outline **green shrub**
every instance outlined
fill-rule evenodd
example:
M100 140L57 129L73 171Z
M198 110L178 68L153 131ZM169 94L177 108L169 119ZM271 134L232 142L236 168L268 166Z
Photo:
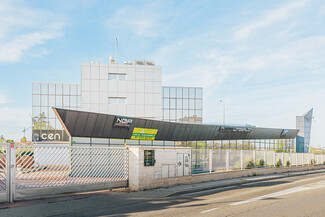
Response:
M316 163L314 159L311 159L310 162L311 165L315 165L315 163Z
M281 167L282 165L282 160L280 158L276 164L276 167Z
M261 167L264 167L265 163L263 159L260 160L258 165Z
M35 154L31 151L24 151L19 154L20 157L25 156L32 156Z
M291 164L289 160L286 161L286 166L289 167L290 167L290 163Z
M246 167L247 169L251 169L255 167L253 161L249 161Z

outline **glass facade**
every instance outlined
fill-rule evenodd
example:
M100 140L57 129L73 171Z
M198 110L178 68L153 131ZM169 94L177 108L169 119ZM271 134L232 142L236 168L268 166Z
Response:
M57 118L52 108L52 107L68 109L75 110L81 110L81 92L79 84L57 83L38 83L34 82L32 85L32 138L34 142L41 141L68 141L69 139L62 127L61 123Z
M173 87L162 87L162 105L163 121L185 123L202 124L202 120L203 102L202 103L203 95L203 88Z

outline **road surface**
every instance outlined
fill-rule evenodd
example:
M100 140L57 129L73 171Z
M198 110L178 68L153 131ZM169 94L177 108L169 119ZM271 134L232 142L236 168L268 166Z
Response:
M238 216L242 217L247 216L256 216L260 217L277 216L305 216L320 217L325 216L325 173L317 174L283 178L274 180L251 183L210 190L171 197L161 197L157 191L148 191L133 193L114 193L100 194L96 196L81 198L70 200L29 205L5 209L0 210L0 216L105 216L187 216Z

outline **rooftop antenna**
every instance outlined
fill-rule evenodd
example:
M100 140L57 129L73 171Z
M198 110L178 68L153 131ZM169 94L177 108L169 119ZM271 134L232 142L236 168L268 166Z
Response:
M118 40L116 37L116 64L118 64Z

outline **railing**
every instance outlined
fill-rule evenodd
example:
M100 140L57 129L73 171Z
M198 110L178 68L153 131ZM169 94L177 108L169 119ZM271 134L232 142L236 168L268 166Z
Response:
M283 152L277 153L273 151L265 150L247 150L205 149L192 149L192 174L200 173L213 172L232 170L238 170L256 167L278 167L291 166L314 165L324 164L325 160L325 154L297 153L285 153Z
M40 188L53 187L68 185L91 184L96 183L103 183L115 181L128 180L128 153L125 148L103 147L73 147L42 145L27 146L23 145L16 145L16 189Z
M65 144L46 144L28 145L0 144L0 201L13 201L18 198L33 196L38 196L56 193L70 192L105 189L115 187L127 187L128 175L128 151L126 147L72 147Z

